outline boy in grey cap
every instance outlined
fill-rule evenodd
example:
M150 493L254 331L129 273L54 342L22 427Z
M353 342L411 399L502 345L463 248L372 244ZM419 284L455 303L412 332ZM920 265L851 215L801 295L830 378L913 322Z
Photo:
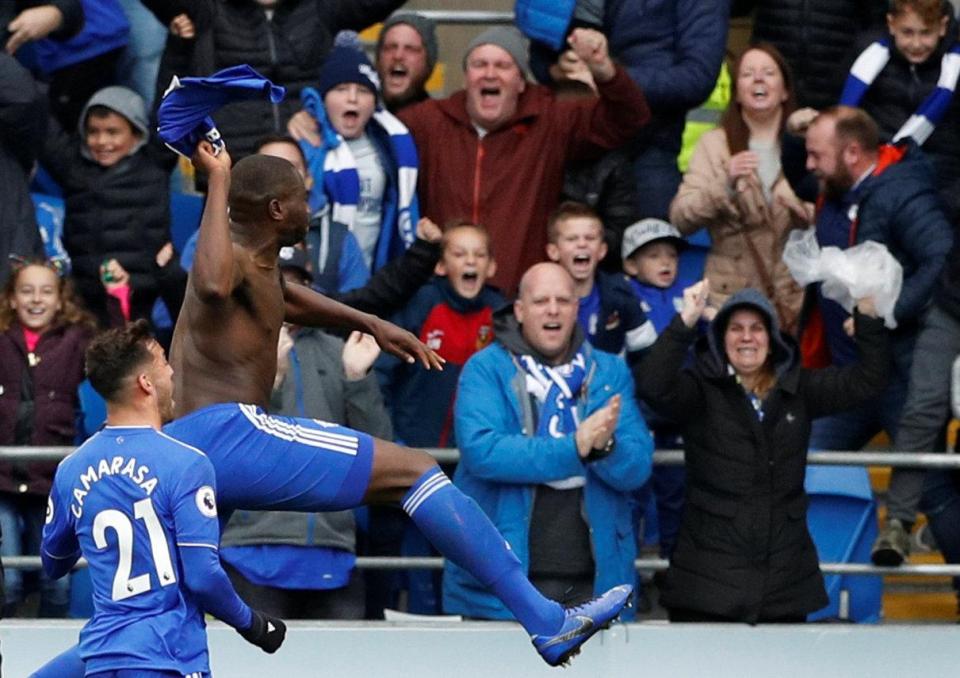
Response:
M647 218L634 223L625 230L622 243L623 269L629 276L632 289L647 317L652 321L658 335L663 332L682 306L683 290L696 282L700 276L679 275L679 252L687 247L687 243L676 228L667 222L656 218ZM669 559L675 545L683 506L685 486L685 474L683 466L656 466L646 484L634 492L637 533L642 537L650 520L656 517L660 557ZM676 423L658 414L644 402L640 400L641 412L653 433L656 449L673 449L681 447L682 443ZM652 511L654 501L656 512Z
M97 315L102 324L117 323L116 304L110 303L104 285L109 283L112 296L119 298L124 319L150 318L155 300L161 295L174 318L181 304L185 277L173 256L169 227L169 174L177 157L149 141L148 119L143 99L129 88L113 86L96 91L82 110L76 136L68 135L51 119L50 132L40 153L40 162L63 190L65 202L64 244L72 261L72 275L87 307ZM121 282L112 278L119 274Z

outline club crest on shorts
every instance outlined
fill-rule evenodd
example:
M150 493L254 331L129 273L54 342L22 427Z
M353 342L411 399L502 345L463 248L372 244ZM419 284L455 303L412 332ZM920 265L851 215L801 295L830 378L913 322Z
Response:
M52 522L54 515L54 510L52 500L52 498L48 496L47 508L46 509L45 524L49 524Z
M201 513L206 517L213 518L217 516L215 493L211 486L204 486L199 488L195 496L196 505Z

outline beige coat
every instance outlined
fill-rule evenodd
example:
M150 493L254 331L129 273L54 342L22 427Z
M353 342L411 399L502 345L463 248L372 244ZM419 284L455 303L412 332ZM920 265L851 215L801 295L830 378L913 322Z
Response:
M798 199L781 173L774 184L771 203L766 202L759 177L755 174L741 181L739 191L730 190L727 169L730 157L725 131L720 128L705 133L699 140L693 152L687 172L670 208L670 221L685 235L706 226L712 241L712 247L707 258L705 272L711 283L711 305L717 308L733 293L745 287L754 287L770 296L779 314L782 327L789 332L795 332L803 294L782 261L783 248L791 229L806 228L813 220L813 206ZM756 255L752 253L748 240L753 242ZM757 269L763 265L766 275Z

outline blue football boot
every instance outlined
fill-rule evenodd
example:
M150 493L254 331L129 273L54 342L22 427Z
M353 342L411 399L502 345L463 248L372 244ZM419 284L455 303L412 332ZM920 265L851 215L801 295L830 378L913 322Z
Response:
M620 585L612 588L603 594L580 605L565 609L565 621L560 630L554 635L532 635L531 639L535 647L545 661L552 666L562 665L579 653L582 645L597 632L610 626L630 600L633 590L632 585Z

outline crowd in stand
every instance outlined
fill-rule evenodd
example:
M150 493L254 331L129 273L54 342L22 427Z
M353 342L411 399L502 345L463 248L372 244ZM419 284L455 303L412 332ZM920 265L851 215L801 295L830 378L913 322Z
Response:
M371 337L286 325L278 346L272 412L332 421L411 446L460 448L453 481L488 513L543 594L573 604L637 577L633 560L651 531L671 568L656 582L672 621L800 622L828 602L806 518L804 479L807 449L859 449L884 430L898 451L945 451L954 361L960 353L960 258L954 250L960 176L960 34L954 6L945 0L734 0L581 0L572 8L541 0L517 0L515 26L490 27L473 37L462 56L463 89L437 99L425 90L439 56L435 22L383 0L0 0L0 445L78 445L90 432L81 403L84 349L98 329L146 318L165 345L183 302L197 234L176 251L170 227L171 179L178 157L157 138L157 109L173 76L207 76L244 63L286 91L285 99L229 102L212 116L234 162L254 153L284 158L303 177L310 226L304 241L280 252L279 274L410 330L447 361L441 374L382 354ZM379 507L327 515L237 511L223 534L221 556L237 591L255 607L284 618L381 618L385 608L510 620L511 612L465 571L449 562L442 573L356 571L356 555L431 555L431 547L398 509ZM902 288L885 328L871 294L842 306L818 284L800 285L782 259L790 235L808 228L820 246L846 250L870 241L882 244L902 268ZM923 511L946 561L960 564L960 478L950 472L894 471L887 520L873 549L875 563L897 565L907 558L918 511ZM37 555L54 465L50 463L0 463L0 555ZM65 616L71 604L68 586L8 568L3 615L26 614L30 589L39 590L39 616ZM726 101L717 126L692 140L683 127L709 97ZM726 62L730 16L753 16L753 41ZM683 266L691 235L705 228L711 242L702 271ZM687 468L651 466L653 449L683 447ZM63 199L62 230L44 218L42 193ZM379 38L367 51L355 32L379 22Z

